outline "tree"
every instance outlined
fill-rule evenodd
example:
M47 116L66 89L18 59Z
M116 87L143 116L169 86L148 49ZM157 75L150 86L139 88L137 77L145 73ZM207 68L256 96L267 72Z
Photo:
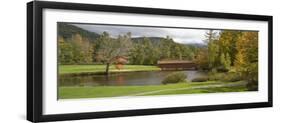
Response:
M72 50L73 48L71 44L65 41L66 40L62 37L59 37L58 39L58 43L59 47L58 48L59 60L59 64L73 64L73 54Z
M218 60L220 59L218 59L220 55L219 54L219 46L217 44L217 40L212 40L214 41L210 41L208 44L208 54L207 52L208 56L209 68L211 69L216 67L219 66L220 61Z
M217 39L218 37L217 32L212 29L211 29L209 30L205 33L206 40L205 38L204 42L207 44Z
M230 53L226 53L224 65L226 69L230 69L231 63L231 58L229 54Z
M93 49L92 45L89 40L90 39L84 38L79 34L74 34L76 35L73 35L71 39L68 41L70 44L72 48L71 53L72 51L73 56L72 60L74 64L89 64L93 62L92 53L93 55Z
M235 57L235 56L237 52L236 43L238 39L241 34L241 31L226 30L222 30L220 33L218 44L220 48L220 52L223 53L228 53L230 57L231 63L231 65L234 65Z
M83 42L82 49L83 61L82 59L83 64L89 64L93 63L93 58L92 56L94 51L93 47L94 48L92 43L89 43L91 42L87 39L84 39Z
M203 69L204 70L209 69L208 55L207 51L208 53L208 49L204 48L201 48L198 52L194 61L198 64L199 69Z
M79 64L81 64L82 56L81 51L82 47L81 49L82 43L82 39L81 35L77 34L73 35L70 42L73 48L72 50L73 54L73 59L74 63Z
M107 76L109 73L109 69L110 65L114 62L115 58L119 56L124 56L128 55L129 51L131 46L130 45L131 39L130 34L128 34L124 36L118 36L118 39L115 39L111 38L107 32L103 32L99 38L97 40L99 43L99 49L97 49L97 56L98 60L105 64L106 64L106 68L105 73Z
M193 60L195 56L196 49L194 46L185 44L176 43L173 39L168 36L166 38L162 39L161 40L159 45L154 47L154 49L158 49L159 59L169 59L186 60Z
M159 47L158 46L160 45L157 45L153 44L151 40L149 38L145 37L144 38L140 40L136 43L133 46L133 47L130 52L130 62L133 64L150 65L155 65L160 58L161 51Z
M141 43L135 43L137 44L133 44L133 48L131 49L130 53L129 57L130 55L130 60L129 60L131 64L140 64L140 65L144 64L145 54L143 46Z
M206 39L204 40L208 47L207 58L208 62L208 66L210 70L211 69L218 66L218 62L217 58L219 57L219 46L217 44L218 36L216 31L215 33L215 31L211 29L212 30L207 31L205 35Z
M243 32L236 43L238 53L236 54L235 61L235 68L236 68L238 72L240 72L242 77L246 80L248 81L248 82L247 86L249 90L257 90L258 88L258 33L256 32Z
M165 37L167 38L162 39L160 42L159 48L161 52L160 57L160 59L167 59L171 58L172 54L172 44L174 43L172 39L168 36Z
M207 43L208 47L208 55L209 69L220 69L224 71L228 71L230 68L230 67L234 65L235 56L237 53L237 49L236 47L238 38L241 34L241 31L221 30L217 35L217 31L210 30L206 33L205 37L206 37L205 43Z
M239 70L239 72L246 71L244 70L246 66L245 55L240 51L236 54L235 65L235 66L238 72Z
M220 56L220 61L223 69L228 70L229 69L231 65L231 61L230 57L228 53L227 52L225 56L223 52Z
M146 65L150 65L154 64L154 60L153 57L155 53L153 49L154 49L150 39L146 37L143 39L143 45L144 47L142 48L146 49L144 51L145 55L145 59L144 62Z

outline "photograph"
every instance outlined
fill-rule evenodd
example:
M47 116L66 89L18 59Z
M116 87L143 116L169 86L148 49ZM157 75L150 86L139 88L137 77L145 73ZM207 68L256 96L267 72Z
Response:
M253 30L217 29L189 27L174 27L143 25L129 25L73 22L57 22L57 85L58 90L57 99L64 99L100 98L123 97L160 96L191 94L230 93L240 92L258 91L258 53L259 31Z
M26 54L21 56L26 58L26 97L20 96L26 100L26 119L31 122L43 122L106 118L124 117L199 112L273 107L274 69L273 58L274 54L273 35L273 15L263 11L252 13L243 12L239 9L232 9L225 11L200 8L196 9L164 6L164 7L139 6L106 4L91 2L82 2L77 0L73 2L35 1L28 2L26 6ZM11 58L18 59L17 55L7 55ZM17 72L11 68L11 72ZM231 4L230 8L236 6Z

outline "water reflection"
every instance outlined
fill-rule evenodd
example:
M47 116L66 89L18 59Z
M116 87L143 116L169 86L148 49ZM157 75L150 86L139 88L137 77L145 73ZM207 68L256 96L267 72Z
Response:
M175 71L152 71L150 72L132 72L120 73L110 74L109 76L101 75L90 75L84 76L86 75L80 76L60 76L59 79L59 85L62 86L103 86L110 85L117 86L126 85L130 86L131 85L160 85L162 81L165 77L166 76ZM204 72L194 71L181 71L183 72L188 76L187 79L190 80L198 76L204 75L205 73Z

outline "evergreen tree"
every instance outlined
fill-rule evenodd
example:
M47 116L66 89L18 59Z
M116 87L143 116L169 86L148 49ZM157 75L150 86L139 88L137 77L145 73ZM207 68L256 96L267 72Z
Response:
M210 30L206 32L205 37L206 37L205 42L208 46L208 53L207 51L208 62L209 66L208 64L209 69L211 69L215 67L217 67L217 60L219 56L218 52L219 48L217 45L217 41L218 37L217 32L214 31L214 30Z

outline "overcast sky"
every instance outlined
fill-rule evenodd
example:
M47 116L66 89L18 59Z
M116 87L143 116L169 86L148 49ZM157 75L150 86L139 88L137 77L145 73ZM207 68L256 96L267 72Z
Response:
M81 24L71 24L81 28L82 28L86 30L100 34L105 31L109 33L111 36L116 37L119 35L121 35L131 32L133 38L134 37L144 37L142 36L149 37L164 37L168 36L172 38L175 42L187 44L190 43L203 43L203 41L205 38L205 36L204 36L207 30L199 29L189 29L169 28L149 27L141 27L125 26L105 25L82 24Z

